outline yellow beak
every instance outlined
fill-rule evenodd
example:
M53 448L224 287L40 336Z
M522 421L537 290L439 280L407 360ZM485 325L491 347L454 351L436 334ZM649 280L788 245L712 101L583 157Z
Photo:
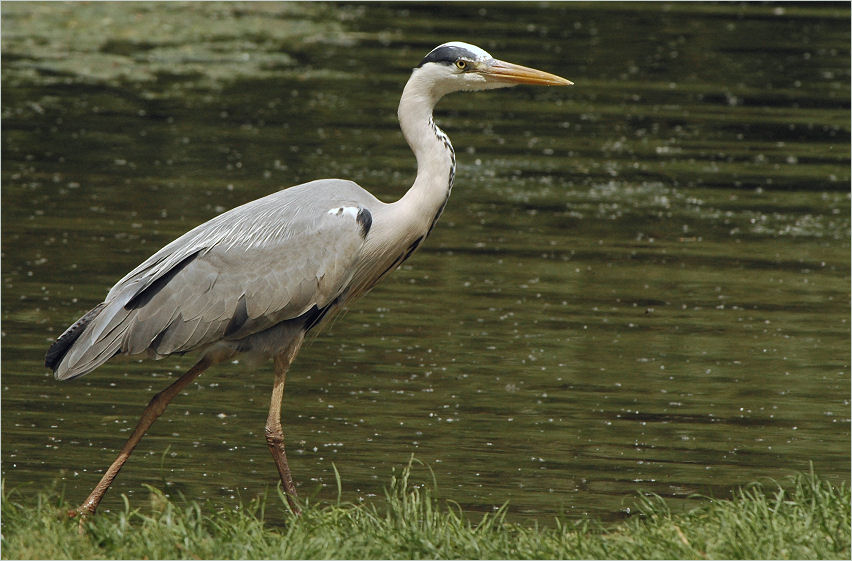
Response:
M480 72L487 77L503 82L513 84L549 85L564 86L573 85L573 82L559 76L538 70L499 60L493 60Z

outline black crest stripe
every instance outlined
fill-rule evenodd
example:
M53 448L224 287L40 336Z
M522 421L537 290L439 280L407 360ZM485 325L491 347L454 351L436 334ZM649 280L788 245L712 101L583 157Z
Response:
M470 59L476 58L474 53L462 47L451 45L439 47L430 52L418 65L418 68L429 62L444 63L452 64L457 60L462 57Z

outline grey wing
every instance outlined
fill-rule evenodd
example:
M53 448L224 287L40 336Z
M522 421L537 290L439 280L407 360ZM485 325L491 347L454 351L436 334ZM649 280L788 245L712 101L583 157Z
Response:
M381 204L353 183L336 180L324 180L287 189L229 211L194 229L162 249L118 282L110 291L100 310L71 343L54 370L57 378L64 379L85 374L117 354L162 356L199 349L221 340L238 340L290 319L297 318L315 308L321 310L335 301L351 281L371 220L368 204Z

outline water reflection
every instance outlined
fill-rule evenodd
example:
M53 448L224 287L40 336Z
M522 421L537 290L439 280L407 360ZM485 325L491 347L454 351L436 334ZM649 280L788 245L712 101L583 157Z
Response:
M678 5L323 5L215 7L223 50L205 37L136 35L122 43L94 34L62 60L52 57L73 19L87 29L86 13L139 23L141 34L156 15L146 5L28 6L3 5L3 475L7 483L34 491L61 476L68 497L83 498L125 439L146 401L189 361L110 365L76 382L59 384L41 365L44 349L67 323L98 302L112 283L162 245L217 213L290 184L325 176L350 177L385 199L397 198L413 177L413 161L397 129L394 112L409 67L438 42L460 38L482 45L498 56L559 72L578 83L569 93L533 89L449 98L439 108L439 120L458 150L457 187L438 227L418 255L301 352L288 384L284 415L294 470L306 493L321 483L334 496L332 461L340 469L348 498L378 496L391 470L414 453L434 469L443 494L474 510L510 501L514 514L541 518L559 512L616 516L637 488L681 500L695 492L719 494L759 477L782 477L809 464L828 477L849 480L849 14L846 6ZM272 376L235 363L206 374L153 426L103 504L118 506L120 493L144 494L143 482L222 502L254 496L276 481L261 434ZM213 11L173 5L187 29L205 29ZM104 57L136 71L103 75L85 70ZM313 25L316 36L280 36L281 23L291 21ZM232 52L260 59L248 65ZM108 10L132 10L130 20Z

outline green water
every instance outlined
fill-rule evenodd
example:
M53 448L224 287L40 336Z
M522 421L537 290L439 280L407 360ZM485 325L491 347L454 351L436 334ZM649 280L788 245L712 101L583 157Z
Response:
M409 71L433 46L452 39L473 42L504 59L561 74L577 83L570 89L525 88L448 97L438 108L437 120L455 143L459 163L453 195L438 226L418 254L303 349L289 377L283 412L291 466L302 495L336 496L333 463L342 475L344 499L356 501L380 495L392 469L414 454L434 471L442 495L478 511L509 502L514 516L545 521L557 513L615 518L626 512L637 490L659 493L686 507L693 492L723 496L734 486L813 467L826 478L850 480L850 33L848 5L662 4L3 4L2 9L2 474L7 485L33 492L59 481L70 501L82 500L114 457L148 400L191 363L191 357L107 365L77 381L58 383L41 363L50 340L101 299L116 280L168 241L224 210L289 185L320 177L349 177L387 201L400 196L414 177L414 161L398 130L394 111ZM119 506L121 493L144 499L146 483L226 506L268 490L278 479L262 436L272 379L270 366L255 370L238 363L217 366L177 399L136 450L102 505Z

